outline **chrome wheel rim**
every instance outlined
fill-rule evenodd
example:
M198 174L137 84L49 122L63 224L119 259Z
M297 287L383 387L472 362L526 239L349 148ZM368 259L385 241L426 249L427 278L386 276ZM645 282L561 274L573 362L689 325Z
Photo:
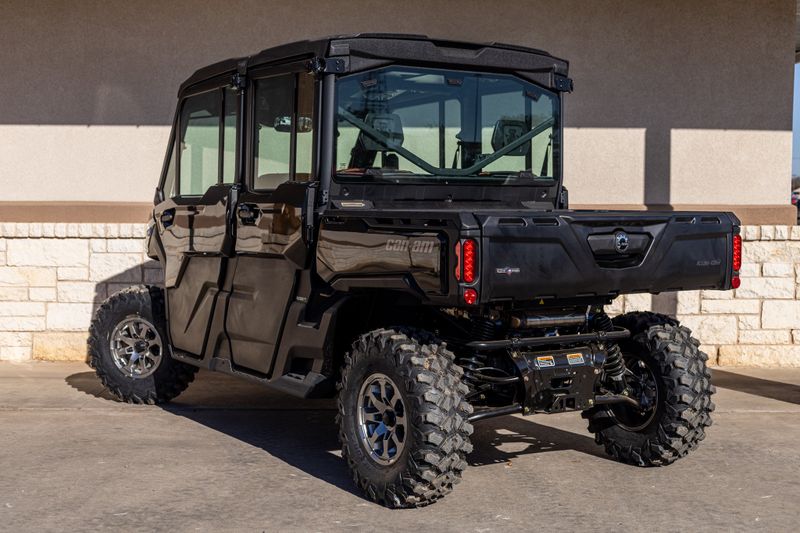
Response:
M137 315L131 315L119 322L114 329L110 338L110 349L114 363L119 370L128 377L135 379L140 379L151 375L158 367L161 361L163 353L163 345L160 335L154 325L147 320Z
M381 465L390 465L398 460L404 449L407 436L406 407L400 390L389 377L381 373L374 373L365 380L359 392L358 425L362 444L372 460Z

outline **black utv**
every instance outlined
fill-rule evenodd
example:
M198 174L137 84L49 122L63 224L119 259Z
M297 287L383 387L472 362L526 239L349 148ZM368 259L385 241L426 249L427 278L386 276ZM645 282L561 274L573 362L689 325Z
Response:
M181 85L171 137L148 232L148 254L163 265L165 287L135 286L111 296L98 310L90 330L89 353L100 379L119 399L136 403L167 402L185 390L199 367L229 373L302 397L337 397L339 433L344 458L367 497L390 507L423 506L449 493L467 465L473 424L485 418L515 414L581 412L598 441L614 459L641 466L668 465L697 447L711 421L713 385L698 341L671 316L636 312L610 318L603 309L621 294L738 287L741 252L739 220L731 213L571 211L562 181L563 96L573 89L567 62L538 50L503 44L470 44L414 36L361 34L294 43L202 68Z

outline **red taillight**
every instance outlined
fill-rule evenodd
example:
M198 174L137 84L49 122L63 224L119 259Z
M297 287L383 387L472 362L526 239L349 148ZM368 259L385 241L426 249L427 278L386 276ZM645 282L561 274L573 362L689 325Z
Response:
M740 287L741 283L740 277L738 275L734 275L731 281L731 285L733 289L737 289Z
M478 298L478 294L476 290L472 288L465 289L463 294L464 302L468 305L476 305Z
M733 246L732 259L733 271L737 272L741 269L742 263L742 239L740 235L733 235Z
M461 280L461 253L462 247L460 242L456 242L455 247L455 251L454 249L456 259L455 272L455 276L456 280Z
M475 240L471 239L468 239L463 242L462 248L463 252L463 280L467 283L471 283L475 281L476 277L477 245Z

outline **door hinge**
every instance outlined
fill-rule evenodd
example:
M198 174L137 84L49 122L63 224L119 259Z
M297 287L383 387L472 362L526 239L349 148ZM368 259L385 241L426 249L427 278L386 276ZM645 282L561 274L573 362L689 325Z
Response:
M245 90L246 84L246 77L238 72L232 75L231 82L231 87L237 92L241 92Z
M317 189L316 183L312 183L306 190L304 220L304 237L307 244L309 244L313 241L314 235L316 205Z
M553 82L554 88L558 91L571 93L573 90L573 80L565 76L554 74L553 78Z
M569 209L569 196L567 188L562 186L559 197L559 204L558 209Z

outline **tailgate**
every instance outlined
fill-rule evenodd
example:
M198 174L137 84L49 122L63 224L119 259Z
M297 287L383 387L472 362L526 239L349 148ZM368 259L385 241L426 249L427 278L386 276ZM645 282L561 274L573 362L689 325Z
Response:
M732 235L739 222L733 214L709 212L563 211L537 214L525 213L475 213L482 229L482 301L514 299L564 298L697 289L724 289L730 287Z

